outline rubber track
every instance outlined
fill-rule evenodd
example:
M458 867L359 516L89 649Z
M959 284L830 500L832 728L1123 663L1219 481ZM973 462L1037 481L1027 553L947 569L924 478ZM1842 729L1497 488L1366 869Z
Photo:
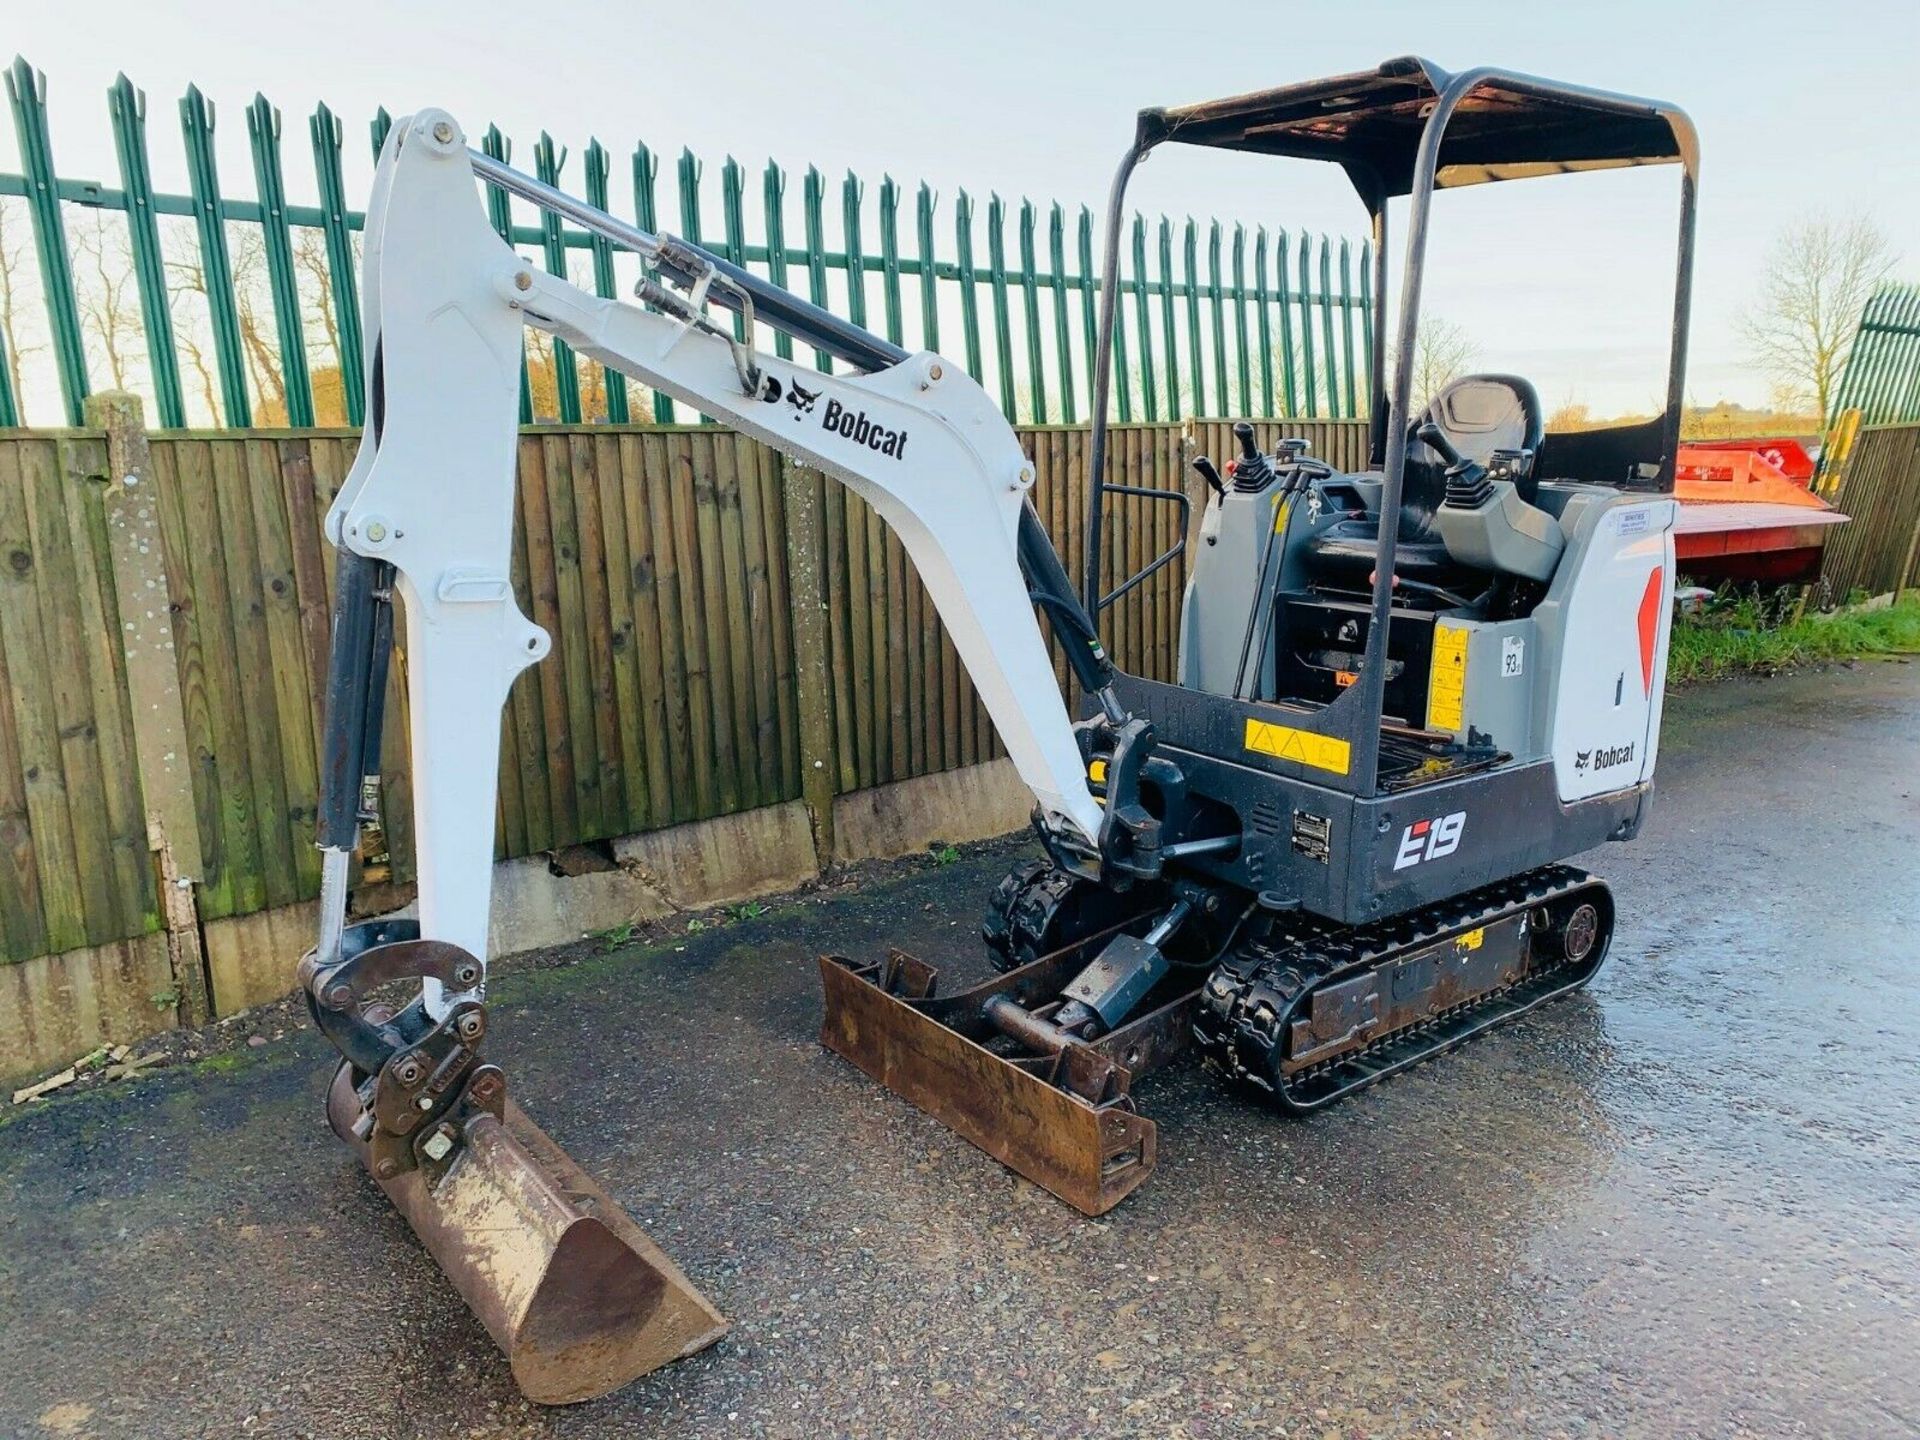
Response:
M1198 997L1193 1034L1208 1066L1261 1092L1284 1113L1307 1114L1458 1045L1586 984L1604 962L1611 940L1613 908L1605 883L1574 867L1555 864L1381 923L1351 929L1308 917L1297 920L1285 932L1243 945L1214 968ZM1540 905L1568 899L1589 891L1601 910L1602 930L1588 957L1577 964L1561 961L1505 988L1372 1041L1367 1047L1280 1079L1279 1048L1295 1013L1319 989L1393 962L1406 953Z
M1004 972L1047 954L1054 916L1083 881L1038 859L1018 863L998 884L990 899L982 932L994 969Z
M1002 973L1123 922L1129 922L1162 909L1169 903L1159 887L1140 887L1118 894L1039 859L1018 863L991 895L981 933L994 968Z

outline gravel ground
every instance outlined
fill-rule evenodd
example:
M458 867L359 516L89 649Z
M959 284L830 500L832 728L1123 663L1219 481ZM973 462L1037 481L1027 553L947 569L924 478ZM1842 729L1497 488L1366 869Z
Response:
M596 1404L546 1411L520 1401L487 1337L320 1119L326 1047L276 1007L195 1039L210 1055L133 1082L36 1103L0 1121L0 1436L627 1437L664 1436L1887 1436L1920 1434L1920 973L1916 967L1920 665L1878 664L1691 690L1670 705L1658 803L1644 839L1589 859L1616 886L1623 920L1611 963L1589 991L1305 1123L1281 1121L1182 1068L1141 1086L1142 1106L1161 1122L1161 1167L1147 1187L1102 1221L1085 1221L819 1049L814 954L899 944L938 962L973 963L979 903L1019 846L885 868L725 925L500 973L493 1047L531 1113L614 1193L735 1322L723 1343Z

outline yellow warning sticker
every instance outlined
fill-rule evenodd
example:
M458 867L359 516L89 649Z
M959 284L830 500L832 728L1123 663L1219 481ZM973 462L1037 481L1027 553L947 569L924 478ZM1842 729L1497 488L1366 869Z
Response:
M1089 778L1092 783L1104 783L1107 777L1107 761L1103 758L1095 758L1089 766Z
M1485 927L1479 927L1456 938L1456 947L1463 951L1478 950L1483 944L1485 932Z
M1245 748L1249 751L1277 757L1342 775L1350 772L1350 745L1347 741L1248 717L1245 729Z
M1470 631L1464 627L1436 624L1433 638L1427 723L1429 729L1459 733L1464 727L1464 701L1467 659Z

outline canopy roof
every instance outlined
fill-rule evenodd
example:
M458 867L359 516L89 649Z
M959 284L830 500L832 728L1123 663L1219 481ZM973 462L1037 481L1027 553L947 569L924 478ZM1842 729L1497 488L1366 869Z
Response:
M1181 107L1145 110L1139 116L1139 141L1146 146L1167 141L1341 163L1365 198L1404 195L1410 191L1421 137L1440 94L1456 82L1472 85L1454 112L1442 140L1435 183L1442 188L1568 172L1681 162L1693 173L1698 153L1692 124L1678 106L1491 69L1452 74L1419 57L1401 57L1371 70Z

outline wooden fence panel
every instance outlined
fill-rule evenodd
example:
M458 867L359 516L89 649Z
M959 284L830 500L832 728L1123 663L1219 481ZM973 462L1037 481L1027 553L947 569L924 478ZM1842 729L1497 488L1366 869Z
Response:
M1867 428L1860 432L1834 498L1836 506L1851 517L1850 523L1830 533L1824 556L1823 575L1840 595L1856 589L1879 593L1899 587L1907 576L1912 538L1920 521L1920 426Z
M530 429L521 435L511 578L521 607L554 636L554 654L515 683L503 715L497 854L513 858L793 799L802 795L801 708L783 462L777 452L717 426ZM152 477L169 609L201 852L199 914L209 920L288 905L318 894L318 857L313 847L333 559L320 525L358 445L351 432L167 432L152 441ZM103 442L81 433L0 441L0 785L0 952L13 959L146 932L157 922L97 477L106 468ZM822 673L808 692L824 697L831 788L847 791L978 763L1005 753L899 540L858 497L816 477L825 620ZM1037 472L1033 501L1076 581L1085 563L1088 431L1036 425L1019 433ZM1102 618L1109 647L1123 669L1163 681L1174 678L1185 559L1170 564L1115 603ZM1195 453L1229 454L1226 422L1114 426L1111 481L1199 496L1188 462ZM413 844L403 616L388 688L382 784L391 880L411 881ZM1181 537L1180 507L1135 497L1110 497L1100 587L1109 592ZM1300 433L1334 463L1357 464L1363 425L1312 421L1262 425L1262 444ZM1056 675L1070 694L1072 677L1055 646Z
M203 867L198 898L204 919L255 912L269 904L269 854L283 856L290 871L290 844L281 814L282 833L262 837L261 800L271 795L272 777L260 772L269 748L263 730L278 719L270 714L254 717L251 738L246 698L263 677L246 673L245 655L255 650L246 597L248 574L229 574L229 558L241 539L229 527L238 485L231 473L246 440L224 437L155 442L152 454L174 625L174 634L201 833Z
M89 924L91 940L126 938L149 932L160 923L144 806L134 754L134 733L124 652L119 642L119 612L102 492L111 481L106 440L89 436L68 438L61 446L65 530L74 562L72 592L77 603L61 633L57 664L88 689L76 723L81 729L67 741L92 741L81 749L97 764L104 809L101 819L108 848L103 858L114 905Z
M1822 576L1838 599L1858 590L1877 595L1920 584L1920 425L1866 427L1861 430L1841 476L1834 503L1851 521L1828 532L1822 563Z
M29 438L0 446L0 960L17 960L150 933L160 924L133 753L133 726L118 635L118 606L99 491L107 472L105 441L93 433Z

